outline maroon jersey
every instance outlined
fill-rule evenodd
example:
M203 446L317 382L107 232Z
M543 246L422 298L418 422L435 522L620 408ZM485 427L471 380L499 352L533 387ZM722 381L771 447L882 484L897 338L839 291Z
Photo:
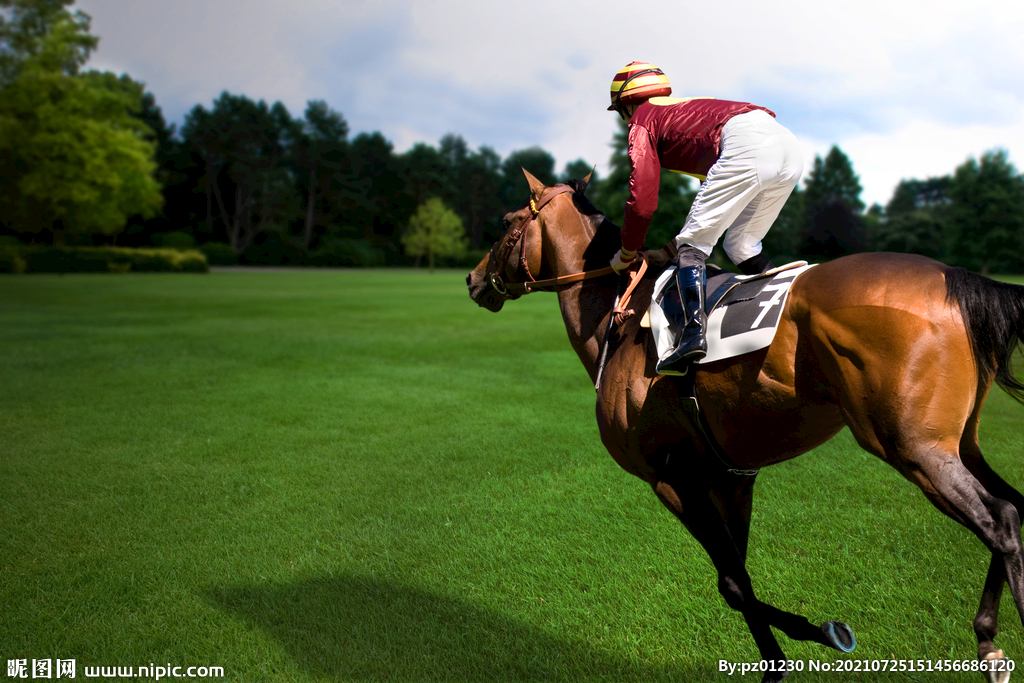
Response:
M652 215L657 208L661 168L692 175L703 181L708 171L720 156L720 140L722 127L732 117L755 110L763 110L774 117L775 113L763 107L747 103L705 98L683 100L656 96L639 107L631 118L628 137L628 154L632 168L630 180L630 196L626 206L622 237L622 247L632 251L642 247Z

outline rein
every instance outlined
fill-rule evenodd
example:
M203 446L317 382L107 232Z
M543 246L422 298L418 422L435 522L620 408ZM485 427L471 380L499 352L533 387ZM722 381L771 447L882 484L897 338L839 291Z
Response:
M573 284L585 280L600 277L616 273L611 266L593 270L558 276L538 281L531 275L526 255L526 234L530 226L538 217L542 208L558 195L575 191L571 186L559 186L545 193L538 202L531 197L529 203L531 214L508 232L494 259L495 267L507 262L517 242L521 243L519 262L529 281L520 283L505 283L497 270L489 276L491 284L498 293L504 296L515 293L527 294L536 291L549 291L547 288ZM647 270L647 262L641 253L638 270L634 273L631 265L629 270L631 281L627 288L612 311L615 323L619 325L634 315L634 310L624 308L628 304L633 291Z

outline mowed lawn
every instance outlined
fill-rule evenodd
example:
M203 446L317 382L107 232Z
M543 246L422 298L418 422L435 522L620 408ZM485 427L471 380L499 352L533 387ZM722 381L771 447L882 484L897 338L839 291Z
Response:
M201 275L0 276L0 660L75 659L80 679L86 666L221 666L231 681L725 681L718 661L756 660L757 652L741 617L724 606L709 559L643 483L620 470L599 444L590 382L568 344L554 295L534 294L491 314L469 301L462 271L223 272ZM974 659L972 623L989 559L980 541L933 509L916 488L857 446L846 432L814 452L760 473L748 567L761 598L814 620L845 620L855 628L859 648L850 656L779 637L794 660ZM1012 484L1024 486L1024 409L995 389L986 407L980 439L990 461ZM980 673L804 673L792 681L982 681ZM1006 592L998 644L1024 663L1024 629Z

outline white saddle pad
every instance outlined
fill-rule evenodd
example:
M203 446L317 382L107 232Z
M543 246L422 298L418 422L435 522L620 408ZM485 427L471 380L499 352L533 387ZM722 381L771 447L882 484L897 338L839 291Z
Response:
M776 268L770 281L756 294L749 298L742 296L742 282L736 285L739 301L731 290L714 309L709 317L705 334L708 347L707 355L698 363L708 363L741 355L769 346L773 340L790 288L796 277L813 266L802 262ZM662 291L674 275L676 268L670 267L656 281L649 312L642 324L649 323L653 333L659 359L669 355L675 337L668 332L668 322L657 302ZM740 280L751 279L755 277L738 276Z

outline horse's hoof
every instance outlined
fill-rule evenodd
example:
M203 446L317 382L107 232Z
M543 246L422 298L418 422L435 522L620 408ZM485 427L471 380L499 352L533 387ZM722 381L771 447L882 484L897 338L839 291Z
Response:
M845 622L831 621L821 625L821 630L832 647L842 652L847 653L852 652L856 646L856 640L852 630Z
M789 673L788 671L778 672L774 672L768 671L763 677L761 683L781 683L784 679L788 677Z
M991 666L994 664L997 670L987 670L986 675L989 683L1008 683L1010 677L1011 669L1007 668L1009 660L1005 657L1004 653L1001 649L989 653L982 659Z

